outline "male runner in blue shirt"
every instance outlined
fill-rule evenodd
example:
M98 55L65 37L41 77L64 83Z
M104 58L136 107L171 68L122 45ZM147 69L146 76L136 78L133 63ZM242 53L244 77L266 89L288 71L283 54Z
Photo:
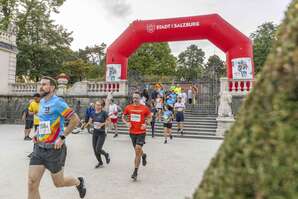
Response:
M79 192L81 198L85 198L86 190L83 177L76 178L74 177L65 177L63 169L66 157L66 150L65 139L79 123L79 119L76 113L67 105L63 99L58 97L54 93L57 83L52 77L42 77L40 91L43 98L40 102L40 105L38 115L40 122L34 138L34 147L32 156L30 162L28 180L28 199L40 199L39 186L40 182L46 168L50 171L53 182L56 187L61 187L76 186ZM70 120L68 126L64 131L64 119Z

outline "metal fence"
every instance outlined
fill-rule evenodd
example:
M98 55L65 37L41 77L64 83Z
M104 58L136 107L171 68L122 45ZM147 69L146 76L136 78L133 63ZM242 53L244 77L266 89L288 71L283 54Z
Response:
M194 97L194 103L189 107L193 112L201 114L217 114L218 104L219 98L220 84L219 80L215 78L208 78L203 79L199 79L192 82L160 82L163 86L166 91L173 85L179 85L187 94L187 90L192 86L194 89L193 95ZM157 82L144 82L144 77L135 71L129 71L128 88L128 99L131 103L131 96L134 91L138 91L142 92L144 88L149 87L149 95L150 97L156 83Z

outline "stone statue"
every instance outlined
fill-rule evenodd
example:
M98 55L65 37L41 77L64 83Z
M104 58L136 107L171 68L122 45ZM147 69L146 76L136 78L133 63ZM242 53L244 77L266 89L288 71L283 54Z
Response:
M223 117L231 117L233 116L231 107L232 99L232 95L227 92L222 92L220 97L220 101L218 111L218 116Z
M8 26L7 31L9 33L15 35L17 34L17 27L15 23L11 22Z

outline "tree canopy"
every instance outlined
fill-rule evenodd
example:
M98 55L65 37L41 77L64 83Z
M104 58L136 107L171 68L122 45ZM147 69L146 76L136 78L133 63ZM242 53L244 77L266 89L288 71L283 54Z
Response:
M256 74L260 72L272 47L273 42L277 41L276 40L276 32L277 26L272 23L274 22L267 22L263 24L259 26L258 26L257 30L250 35L253 41L253 50L254 56L255 72Z
M171 54L171 50L168 44L169 43L144 43L129 59L128 66L129 64L129 70L133 70L138 72L141 75L149 74L150 75L155 74L153 75L158 75L163 76L172 75L175 73L176 63L176 58Z
M179 80L183 80L190 81L195 80L202 76L204 68L204 66L205 52L201 49L199 49L197 45L191 44L185 51L181 52L178 56L177 67L177 76Z

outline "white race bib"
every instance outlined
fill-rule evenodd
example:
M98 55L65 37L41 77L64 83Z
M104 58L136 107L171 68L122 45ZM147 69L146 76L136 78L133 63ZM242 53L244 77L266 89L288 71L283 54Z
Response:
M139 114L131 114L131 121L134 122L141 122L141 115Z
M42 121L41 123L40 121L39 128L39 132L37 132L41 135L46 135L51 134L50 121Z
M101 129L100 125L102 124L99 122L94 122L94 129Z

